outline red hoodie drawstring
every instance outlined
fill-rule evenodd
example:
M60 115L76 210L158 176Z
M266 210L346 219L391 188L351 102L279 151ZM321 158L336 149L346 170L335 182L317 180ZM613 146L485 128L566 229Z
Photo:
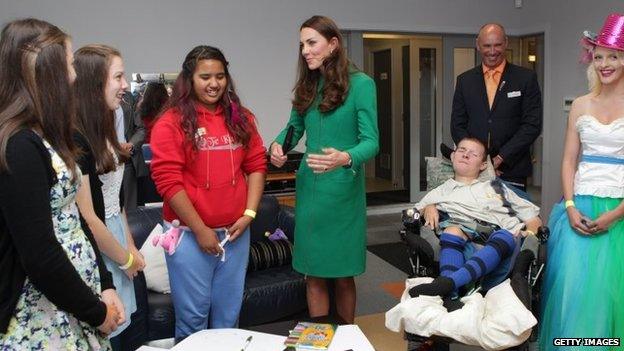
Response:
M234 166L233 157L233 148L230 135L228 132L228 139L230 155L230 159L232 176L232 186L234 186L236 185L235 176Z
M236 185L235 171L234 169L233 152L232 139L228 131L227 135L228 139L230 158L230 162L232 178L231 184L234 186ZM211 146L207 145L206 152L206 189L210 189L210 183L209 179L210 171L210 147ZM204 111L201 111L202 116L206 116L205 115Z
M210 157L209 155L210 153L209 146L207 146L206 151L206 189L209 189L210 184L209 179L210 162L209 164Z

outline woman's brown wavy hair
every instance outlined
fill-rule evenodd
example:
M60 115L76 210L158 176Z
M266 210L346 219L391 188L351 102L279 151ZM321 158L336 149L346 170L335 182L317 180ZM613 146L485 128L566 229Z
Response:
M335 22L330 18L323 16L314 16L303 22L300 28L300 32L303 28L310 28L316 31L329 41L333 38L336 38L338 42L337 48L323 61L324 81L324 85L321 91L322 98L317 109L323 113L328 112L338 107L343 104L347 96L349 87L349 74L350 64L343 43L343 38ZM301 45L299 49L298 72L298 76L294 91L293 107L300 115L304 115L316 99L318 86L321 75L320 69L310 70L301 52Z
M70 37L57 27L47 22L32 18L12 21L4 27L0 35L0 172L9 172L6 155L9 138L22 129L31 128L40 132L62 159L74 176L76 167L75 158L78 151L73 142L72 136L73 124L73 110L71 85L69 77L66 46Z
M129 158L129 154L121 148L115 128L115 111L111 110L105 100L105 89L109 75L109 71L113 57L121 57L119 51L107 45L92 44L83 47L75 52L74 63L77 77L74 83L77 129L85 138L88 142L95 160L97 174L104 174L115 170L117 166ZM113 154L107 146L110 144L118 159L117 164Z

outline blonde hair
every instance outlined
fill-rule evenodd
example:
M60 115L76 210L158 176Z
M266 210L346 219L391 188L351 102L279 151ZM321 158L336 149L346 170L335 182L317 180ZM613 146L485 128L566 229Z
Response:
M593 62L588 65L586 74L587 74L588 83L588 87L591 93L597 95L601 92L602 84L596 72Z

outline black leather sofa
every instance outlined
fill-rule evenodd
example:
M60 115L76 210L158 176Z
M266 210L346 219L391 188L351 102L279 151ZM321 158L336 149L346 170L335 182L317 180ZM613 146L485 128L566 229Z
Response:
M251 257L245 284L245 289L238 327L243 328L273 322L292 315L298 315L307 309L304 277L293 270L289 259L285 260L281 266L266 268L267 264L256 256L253 262ZM132 316L132 323L122 334L124 346L132 351L147 341L174 337L175 317L170 295L147 290L144 275L140 273L134 281L137 303L137 310ZM256 218L251 225L252 252L254 246L266 244L265 231L273 232L277 228L281 228L293 243L294 231L294 212L292 208L279 205L275 197L263 195ZM135 211L128 213L128 223L137 247L141 247L154 226L162 221L162 207L140 207Z

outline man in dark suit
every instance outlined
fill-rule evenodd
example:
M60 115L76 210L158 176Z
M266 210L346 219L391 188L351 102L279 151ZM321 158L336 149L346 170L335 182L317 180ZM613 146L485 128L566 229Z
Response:
M136 104L133 95L126 91L120 105L123 112L124 139L120 141L121 146L131 154L131 159L126 162L124 172L122 190L124 207L126 210L135 209L137 206L138 178L148 176L149 172L144 160L142 150L142 146L145 136L145 129L142 121L139 115L135 111Z
M454 95L451 122L451 133L456 144L465 137L475 137L484 142L487 147L498 176L526 191L527 178L532 172L530 147L541 132L542 120L542 107L541 94L536 75L534 71L506 62L507 37L503 27L498 24L486 24L480 29L477 41L477 48L482 58L482 64L458 76Z

